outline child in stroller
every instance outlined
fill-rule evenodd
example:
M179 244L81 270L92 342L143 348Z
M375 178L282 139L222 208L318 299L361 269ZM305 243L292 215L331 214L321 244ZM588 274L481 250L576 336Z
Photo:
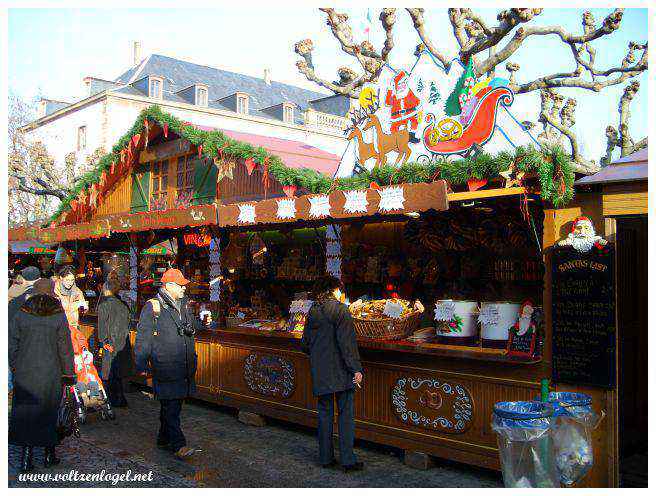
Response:
M87 412L95 410L100 411L101 417L105 420L113 420L115 415L107 398L104 388L93 361L93 354L89 351L87 340L83 333L75 326L71 326L71 332L74 354L74 363L77 382L75 386L72 386L72 391L76 400L78 413L78 418L80 423L85 423Z

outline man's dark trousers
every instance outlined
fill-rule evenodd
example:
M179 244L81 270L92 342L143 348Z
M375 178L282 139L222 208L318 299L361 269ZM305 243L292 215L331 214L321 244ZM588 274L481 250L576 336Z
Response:
M168 443L172 450L176 451L180 448L186 445L186 440L180 426L180 416L183 400L181 399L160 399L160 430L158 436L158 444L164 444Z
M340 461L341 465L352 465L357 462L353 450L355 425L354 420L354 389L318 396L318 429L319 451L319 460L322 465L331 463L334 459L333 436L334 398L337 402L339 437Z

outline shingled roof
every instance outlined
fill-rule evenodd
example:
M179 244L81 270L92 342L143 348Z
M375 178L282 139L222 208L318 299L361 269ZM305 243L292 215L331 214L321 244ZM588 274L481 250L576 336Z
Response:
M249 114L264 117L271 118L271 115L261 112L264 109L287 102L292 103L302 112L310 107L322 112L343 116L348 110L348 97L329 95L274 81L267 82L262 78L255 77L193 63L158 54L152 54L137 65L120 75L115 81L116 83L131 84L148 76L158 76L165 79L163 100L185 102L176 92L197 83L208 85L209 107L223 109L227 108L220 100L240 92L249 95ZM135 92L143 94L132 85L115 91L134 94Z

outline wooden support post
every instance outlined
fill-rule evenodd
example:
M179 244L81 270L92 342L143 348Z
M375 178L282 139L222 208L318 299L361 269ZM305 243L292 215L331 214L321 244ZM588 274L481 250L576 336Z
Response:
M412 468L420 470L427 470L435 466L433 459L428 455L424 453L415 451L404 450L404 457L403 455L404 464Z
M250 412L244 410L240 410L238 414L238 420L244 424L259 427L263 427L266 425L266 421L264 417L256 413Z

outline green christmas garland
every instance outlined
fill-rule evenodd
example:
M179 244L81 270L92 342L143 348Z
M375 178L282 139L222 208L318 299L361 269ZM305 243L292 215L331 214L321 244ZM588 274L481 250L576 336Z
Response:
M259 164L268 163L268 173L283 185L294 185L314 193L326 193L332 189L344 190L368 188L372 182L380 185L428 182L437 179L444 179L453 185L463 185L471 178L488 179L498 177L500 172L507 170L513 163L517 170L536 174L539 179L542 198L556 206L566 204L573 196L574 169L571 160L561 148L555 147L538 150L532 147L518 147L512 152L501 152L495 155L481 153L472 158L453 160L442 159L428 164L409 162L398 168L391 165L387 165L346 178L339 178L334 181L317 171L307 168L295 169L285 166L280 158L269 153L266 149L232 139L219 130L205 131L162 111L159 106L151 106L141 112L131 129L120 138L109 153L100 158L96 166L77 181L70 193L61 203L51 218L51 222L70 209L70 202L77 198L82 190L86 190L99 181L103 172L110 170L112 163L119 163L121 150L125 149L134 135L142 133L145 129L144 120L156 123L161 127L168 126L168 130L173 132L197 146L202 146L202 155L209 158L218 156L219 152L236 159L252 159Z

